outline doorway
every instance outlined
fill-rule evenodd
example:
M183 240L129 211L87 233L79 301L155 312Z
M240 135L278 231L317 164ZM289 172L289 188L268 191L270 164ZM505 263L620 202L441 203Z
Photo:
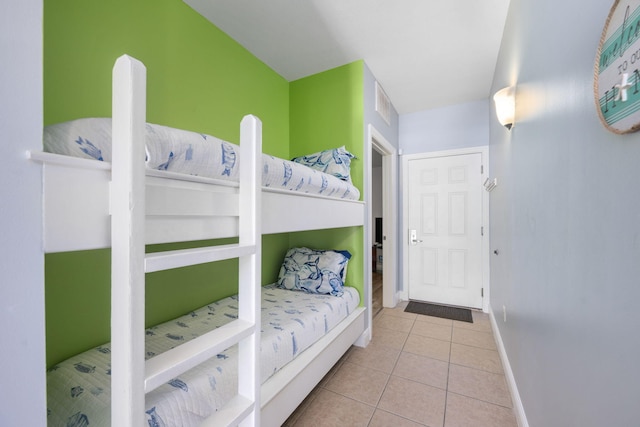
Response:
M371 167L372 174L371 185L371 222L373 237L373 243L371 249L371 255L372 261L371 266L372 282L371 280L372 296L372 314L374 318L381 310L383 306L382 298L384 267L384 234L383 221L384 217L383 208L383 155L372 146Z
M482 186L482 181L485 174L487 151L481 148L456 150L403 157L404 195L404 222L406 226L404 275L407 279L408 299L447 305L486 309L488 298L488 261L488 230L485 225L488 219L488 197Z
M366 198L368 209L368 227L365 240L365 250L369 259L367 276L372 286L368 298L372 298L375 283L375 279L381 279L381 307L395 307L397 300L397 215L398 210L397 187L397 166L398 158L396 148L387 141L373 126L369 124L369 143L367 149L368 160L367 167L368 184ZM371 309L370 314L373 318L373 303L369 300ZM376 173L378 178L374 179L374 168ZM376 229L381 233L376 237ZM376 222L382 225L376 228ZM373 207L376 203L375 214ZM374 274L374 260L376 265Z

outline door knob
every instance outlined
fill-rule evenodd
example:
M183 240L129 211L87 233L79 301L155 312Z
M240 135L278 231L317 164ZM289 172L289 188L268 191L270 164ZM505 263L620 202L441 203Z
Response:
M417 239L417 230L410 230L410 243L414 245L418 243L422 243L424 241L422 240Z

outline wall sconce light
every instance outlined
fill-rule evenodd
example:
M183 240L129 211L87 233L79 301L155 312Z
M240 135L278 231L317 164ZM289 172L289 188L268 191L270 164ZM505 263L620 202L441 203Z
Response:
M493 98L495 103L497 119L500 123L509 130L511 130L514 124L515 118L515 87L506 87L495 93Z

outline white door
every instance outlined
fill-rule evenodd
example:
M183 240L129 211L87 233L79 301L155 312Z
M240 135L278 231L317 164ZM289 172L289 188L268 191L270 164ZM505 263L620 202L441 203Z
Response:
M473 153L460 155L409 160L408 169L409 271L409 299L466 307L482 308L482 211L482 153Z

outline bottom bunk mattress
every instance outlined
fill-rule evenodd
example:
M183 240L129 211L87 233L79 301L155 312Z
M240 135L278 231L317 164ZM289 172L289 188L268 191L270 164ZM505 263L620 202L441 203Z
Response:
M269 285L262 288L261 367L261 379L262 383L338 324L359 306L358 290L346 286L341 297L286 290ZM185 426L198 425L237 393L237 346L233 346L146 395L146 418L150 426ZM48 426L110 426L110 344L106 344L75 356L52 367L47 374ZM146 330L146 359L150 358L231 321L238 316L237 295L204 306L184 316Z

